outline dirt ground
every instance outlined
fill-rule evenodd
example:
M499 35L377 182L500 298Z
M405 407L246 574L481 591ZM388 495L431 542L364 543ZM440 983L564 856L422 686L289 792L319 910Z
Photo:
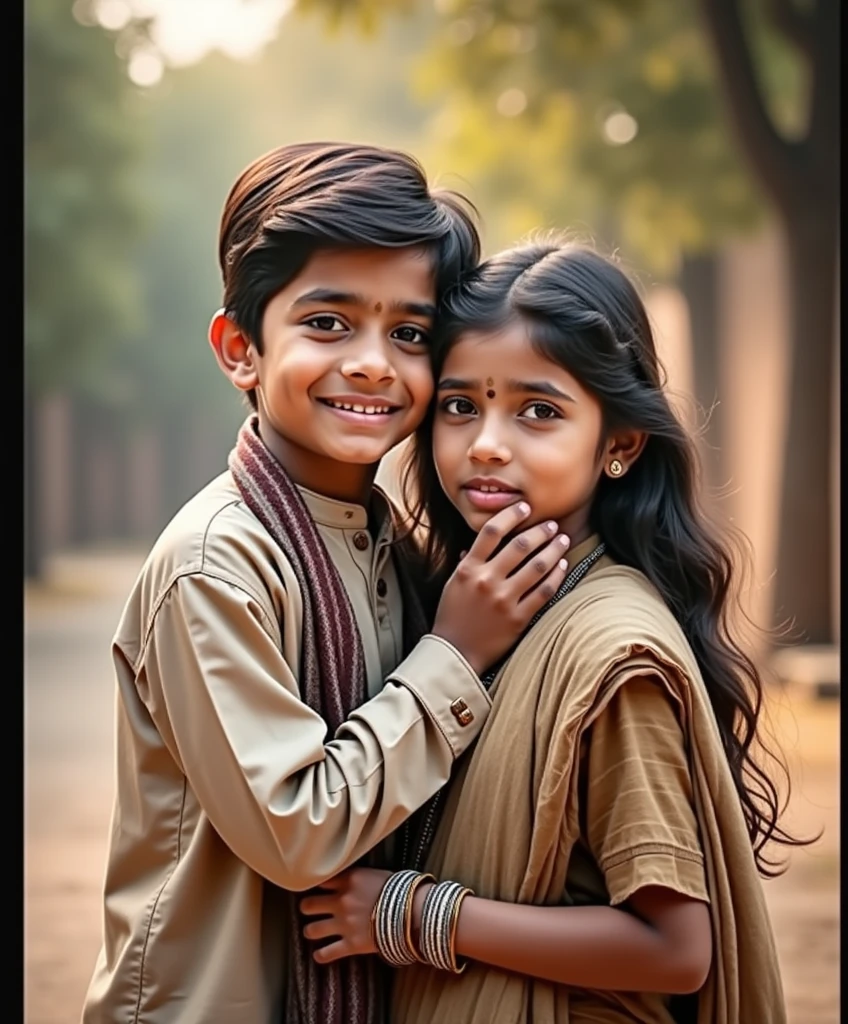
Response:
M25 1024L76 1024L100 941L100 894L111 805L113 697L109 647L124 597L141 561L135 553L112 552L56 559L47 585L26 590L25 607ZM787 820L799 832L810 834L825 829L822 839L812 848L793 852L788 873L765 885L782 964L790 1024L836 1024L839 1019L839 700L813 700L804 694L780 691L771 702L771 715L793 776L793 795Z

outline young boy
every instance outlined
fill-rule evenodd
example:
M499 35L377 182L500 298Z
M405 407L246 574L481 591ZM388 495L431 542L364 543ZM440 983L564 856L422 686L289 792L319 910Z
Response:
M447 586L429 635L398 549L392 510L372 482L381 457L418 427L433 390L427 342L440 293L478 260L478 235L458 196L430 191L417 163L403 154L360 145L305 144L280 148L253 162L236 181L224 208L219 245L225 304L210 326L210 340L222 372L248 396L255 413L241 431L227 470L187 503L157 540L128 601L112 647L118 685L116 797L105 884L104 941L82 1014L85 1024L144 1021L148 1024L278 1024L285 1022L376 1024L380 1016L379 980L365 963L319 968L310 957L292 894L318 885L367 854L447 782L455 758L470 746L486 719L490 703L477 675L507 649L562 579L561 548L539 526L502 545L529 510L507 508Z

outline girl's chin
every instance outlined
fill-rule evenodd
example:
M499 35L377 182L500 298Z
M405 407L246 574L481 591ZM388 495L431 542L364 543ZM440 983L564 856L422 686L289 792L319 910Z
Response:
M464 509L462 512L464 520L470 529L478 534L485 524L498 513L492 511L472 510Z

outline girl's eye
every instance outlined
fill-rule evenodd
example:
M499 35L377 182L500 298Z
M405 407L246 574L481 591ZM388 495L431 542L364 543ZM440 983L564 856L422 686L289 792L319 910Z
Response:
M452 397L444 401L441 408L446 412L450 414L463 416L472 415L477 411L472 402L466 398L462 397Z
M411 325L405 325L399 327L392 331L391 336L394 340L407 344L420 345L427 344L429 340L427 333L422 328Z
M338 318L332 315L326 314L315 316L304 321L305 325L312 327L319 331L339 333L347 329L346 325Z
M541 402L536 402L531 405L525 410L523 415L527 418L541 420L547 420L561 417L557 409L547 403Z

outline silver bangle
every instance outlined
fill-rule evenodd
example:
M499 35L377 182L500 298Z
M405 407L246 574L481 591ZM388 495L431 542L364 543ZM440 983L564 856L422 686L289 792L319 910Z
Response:
M426 896L422 910L420 933L421 956L425 962L436 968L458 974L465 969L466 963L457 965L455 951L456 932L460 906L466 896L473 891L457 882L445 881L433 886Z
M411 923L412 905L415 891L422 882L434 877L417 871L406 869L392 875L385 884L375 905L372 917L374 943L379 954L390 966L400 967L418 963L419 958L411 942Z

